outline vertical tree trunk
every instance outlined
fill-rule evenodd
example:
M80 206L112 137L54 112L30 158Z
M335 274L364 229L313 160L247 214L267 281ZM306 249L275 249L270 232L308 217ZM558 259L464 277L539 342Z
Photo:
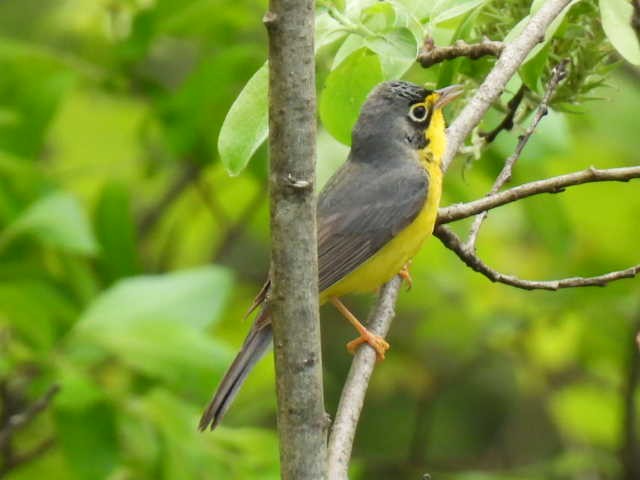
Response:
M269 10L263 19L269 34L269 59L270 77L269 124L270 180L272 257L272 295L270 300L273 322L278 403L278 423L282 479L312 480L326 478L326 424L324 411L317 285L317 249L314 188L315 182L315 149L316 115L314 50L314 0L271 0Z

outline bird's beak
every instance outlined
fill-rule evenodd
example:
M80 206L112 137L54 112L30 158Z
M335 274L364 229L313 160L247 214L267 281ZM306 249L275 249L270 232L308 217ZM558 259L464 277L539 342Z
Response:
M440 95L434 105L434 108L438 109L442 108L449 103L460 96L464 91L463 86L456 84L440 89L434 91Z

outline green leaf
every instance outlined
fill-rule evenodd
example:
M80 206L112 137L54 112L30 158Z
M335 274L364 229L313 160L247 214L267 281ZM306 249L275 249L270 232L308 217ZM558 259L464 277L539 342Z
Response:
M136 273L138 269L136 239L136 229L132 216L129 193L126 187L119 183L113 182L105 185L98 201L95 214L95 229L101 248L100 266L110 282L126 276L130 276Z
M56 247L69 252L84 255L94 255L97 250L97 244L90 228L88 220L80 203L72 196L65 192L55 192L35 202L0 234L0 249L21 235L30 235L44 245Z
M268 67L266 63L253 75L231 107L223 123L218 140L218 149L222 161L230 175L238 175L246 166L255 152L266 139L268 134Z
M148 275L122 280L104 292L84 313L77 326L81 329L118 329L149 320L164 320L202 330L217 321L224 306L232 284L232 279L228 270L220 267L209 266L165 275Z
M541 78L549 56L550 48L550 44L547 44L539 53L521 66L519 70L519 76L528 88L535 92L542 92Z
M55 419L57 430L56 440L68 460L68 464L75 474L73 478L80 480L93 480L99 478L108 478L119 463L118 441L113 408L104 403L93 405L87 409L69 411L62 409L57 409Z
M106 291L85 311L74 330L70 346L72 350L78 351L80 346L95 345L108 352L138 372L153 377L158 378L193 394L206 396L207 380L226 366L230 353L226 348L203 333L204 329L216 321L219 317L231 287L231 277L225 269L212 266L193 270L158 276L143 276L122 280Z
M397 79L401 77L415 62L418 51L418 47L413 34L408 28L398 28L384 35L384 37L379 37L368 39L366 45L373 51L378 54L385 80Z
M464 59L458 58L451 61L445 62L441 65L438 78L437 87L442 88L452 84L458 72L460 65ZM478 17L480 10L476 9L477 10L470 11L464 19L460 23L455 32L451 41L452 43L458 40L467 38L471 33Z
M363 25L376 32L385 32L392 28L394 24L396 16L394 7L391 3L379 2L362 10L360 18Z
M600 0L599 4L600 6L603 28L608 38L617 51L629 62L635 65L640 65L640 41L638 37L631 26L631 19L633 12L633 8L630 2L621 0Z
M338 68L331 72L327 78L325 86L321 95L319 108L320 116L324 126L336 139L345 144L349 145L351 141L351 131L358 117L359 111L369 92L384 79L378 56L363 47L349 56Z
M26 47L19 42L4 38L0 42L0 103L3 113L0 123L0 150L29 158L36 158L44 146L47 130L64 97L74 84L75 75L54 56L47 56L32 47Z
M461 0L463 1L451 2L446 2L436 6L431 13L432 17L432 24L436 25L446 21L460 16L484 4L488 0Z
M333 70L340 66L343 61L347 58L354 52L364 47L366 39L362 35L356 34L351 34L347 36L338 49L335 55L331 66L331 70Z

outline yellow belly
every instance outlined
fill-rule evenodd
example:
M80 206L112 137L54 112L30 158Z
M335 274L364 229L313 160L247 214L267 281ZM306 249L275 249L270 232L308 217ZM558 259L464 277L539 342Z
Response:
M427 198L424 206L413 222L404 229L372 257L352 272L320 294L320 303L324 303L328 299L332 297L339 297L348 293L367 292L373 291L389 280L401 270L404 265L416 255L426 238L432 234L441 195L442 183L442 173L439 165L434 162L427 165L429 176L429 186Z

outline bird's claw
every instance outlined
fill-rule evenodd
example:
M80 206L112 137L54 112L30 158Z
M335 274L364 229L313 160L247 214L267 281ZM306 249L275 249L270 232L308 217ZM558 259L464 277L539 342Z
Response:
M360 345L367 343L376 351L378 361L381 361L385 359L385 354L390 347L389 343L385 341L383 337L367 331L357 338L347 343L346 348L351 354L355 354Z

